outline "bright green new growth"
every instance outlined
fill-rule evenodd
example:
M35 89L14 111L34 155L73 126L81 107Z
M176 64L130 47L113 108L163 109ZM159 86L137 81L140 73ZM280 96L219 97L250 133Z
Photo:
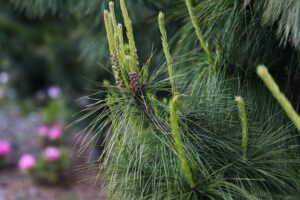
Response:
M246 112L245 107L245 103L242 97L238 96L235 99L235 100L237 103L239 113L242 129L242 154L243 160L247 160L247 156L248 138L248 125Z
M124 61L126 56L125 51L124 43L123 34L123 29L121 24L118 24L117 29L118 38L119 42L119 47L120 55L121 59L120 60Z
M115 14L114 8L114 4L113 2L109 2L110 21L112 31L112 35L114 42L114 48L115 56L117 60L116 65L118 65L118 62L121 60L120 55L120 51L119 47L120 43L118 40L119 40L117 24Z
M158 19L159 27L160 30L162 43L163 49L165 56L167 64L168 70L168 72L172 88L173 96L177 95L176 83L175 80L173 66L172 57L170 53L167 36L167 34L165 29L164 14L161 12L160 11Z
M121 1L121 4L124 21L126 27L128 40L129 44L124 44L123 31L122 25L117 23L114 6L114 2L109 2L109 13L106 9L104 12L104 19L107 36L109 47L113 72L117 85L121 87L125 86L125 88L130 89L129 73L133 72L136 73L138 72L138 66L137 55L134 41L131 21L128 15L127 9L126 9L124 1ZM128 51L125 49L128 45Z
M192 173L190 168L188 162L185 150L184 149L180 135L180 130L178 122L178 106L179 108L178 101L178 96L175 96L171 99L170 104L170 122L174 144L177 154L179 164L184 177L191 188L194 188L195 186L192 176Z
M105 100L98 100L86 109L88 112L83 118L91 116L92 121L84 132L97 132L97 137L108 128L110 133L105 136L105 146L102 165L109 199L219 199L280 199L284 197L292 199L299 196L298 181L295 175L299 173L299 161L298 147L295 143L295 138L288 134L291 129L289 125L284 123L283 113L278 113L277 108L273 104L272 98L262 90L254 90L252 86L241 85L232 74L224 73L223 67L216 71L208 70L208 66L213 69L208 61L208 56L204 53L199 54L201 63L197 67L190 62L190 52L182 59L187 59L188 65L184 65L181 75L174 79L173 62L168 43L163 14L159 15L158 20L167 66L163 65L148 71L150 64L146 62L140 71L131 72L134 59L131 46L124 43L122 26L115 19L113 4L110 2L110 13L106 12L106 25L112 45L112 52L116 54L117 68L120 72L120 78L124 85L117 87L104 82L102 86L107 87L107 91L99 91L107 94ZM236 97L240 120L237 120L235 103L231 97L236 95L238 89L255 109L245 110L245 104L242 97ZM129 16L123 4L123 16ZM164 76L169 72L170 80ZM133 90L137 84L139 92ZM181 93L176 91L176 87L180 89ZM248 128L252 133L248 135ZM170 81L172 88L170 92Z
M104 19L105 25L107 36L109 46L110 54L113 55L115 54L114 43L113 31L110 19L110 15L108 11L106 9L104 12Z
M261 65L260 64L257 68L257 73L261 79L262 79L266 86L271 92L281 106L285 111L287 115L295 125L297 128L300 133L300 117L295 110L289 101L285 96L280 90L278 86L272 77L269 73L267 68L265 66Z
M109 2L109 10L111 14L111 19L114 31L115 32L117 32L117 24L115 16L114 3L113 2Z
M197 36L200 42L202 47L207 55L208 61L212 66L215 66L215 60L208 44L204 37L200 28L198 25L198 23L195 15L193 9L192 5L191 0L186 0L186 3L191 20Z
M104 12L104 19L107 36L109 47L111 59L112 68L116 83L117 83L118 86L121 83L120 80L119 70L117 64L117 60L116 41L115 42L113 27L111 21L111 16L109 12L106 9ZM114 16L112 17L113 19L114 17Z
M129 44L130 52L130 53L132 57L131 63L130 67L131 71L137 71L138 60L137 56L137 52L136 48L135 43L132 26L132 22L131 21L125 4L125 0L120 0L120 4L122 13L124 19L124 23L126 28L126 32Z

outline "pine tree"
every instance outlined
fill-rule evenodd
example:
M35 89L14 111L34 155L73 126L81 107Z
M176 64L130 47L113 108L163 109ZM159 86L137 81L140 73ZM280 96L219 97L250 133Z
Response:
M107 97L103 100L98 100L86 109L87 113L83 118L93 117L91 123L84 131L89 132L94 131L101 135L108 125L111 130L105 141L105 151L101 165L110 199L295 199L300 196L299 181L299 148L297 141L299 135L287 116L298 126L298 117L282 96L275 85L265 81L266 73L259 68L258 73L286 111L287 117L262 83L249 78L249 74L253 76L256 62L265 62L264 56L259 57L251 56L237 57L246 52L256 55L259 51L272 58L279 56L278 52L290 51L280 46L275 34L268 41L264 35L266 30L270 29L268 33L274 33L274 29L261 26L255 17L247 16L251 10L248 6L261 6L258 2L246 1L242 3L223 0L217 1L202 1L195 7L190 0L185 1L188 22L183 29L183 41L176 46L182 54L178 59L172 56L163 13L159 13L158 20L163 52L167 63L159 67L147 62L143 65L138 59L132 25L124 0L119 0L125 27L117 22L113 2L109 4L109 10L103 12L115 84L103 83L107 90ZM196 40L201 44L201 52L190 51ZM263 50L263 44L271 45L264 48L277 47L278 51L270 52ZM237 35L246 30L257 35ZM234 69L235 73L231 73L232 67L241 69L244 74ZM100 110L101 114L94 118L93 113ZM242 21L246 18L250 20L249 26ZM250 44L253 44L254 51L248 52ZM223 35L219 33L224 25L226 25ZM283 41L290 39L279 34ZM239 59L249 65L240 65ZM126 34L127 40L123 39L123 30ZM283 22L292 33L287 22ZM216 18L210 18L219 12ZM213 33L220 36L214 38ZM203 20L198 21L201 15ZM232 59L234 55L238 59ZM248 27L242 31L244 26ZM276 65L281 64L274 61ZM195 35L196 39L191 39Z

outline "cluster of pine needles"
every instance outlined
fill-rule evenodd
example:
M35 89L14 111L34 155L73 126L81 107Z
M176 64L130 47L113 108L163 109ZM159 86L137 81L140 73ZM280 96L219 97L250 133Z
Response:
M109 199L239 199L297 199L300 195L300 180L299 173L300 161L299 146L297 140L299 136L294 125L300 130L300 118L288 101L280 91L265 67L260 65L257 71L267 87L260 80L254 83L226 73L226 67L218 55L205 39L197 22L191 0L186 0L186 7L195 32L203 51L197 55L201 61L196 65L190 65L189 57L192 53L181 56L183 61L178 63L171 57L163 13L159 13L158 20L163 50L166 60L165 64L150 70L150 61L140 67L130 18L124 0L119 0L125 27L116 20L113 1L109 3L109 11L103 12L109 46L112 68L116 85L106 82L102 83L107 92L105 100L95 99L95 103L86 108L87 113L82 119L93 115L93 120L84 131L90 133L105 134L105 147L101 160L101 171L104 175ZM123 38L125 32L128 39ZM278 100L278 104L271 94ZM101 113L94 117L97 112Z

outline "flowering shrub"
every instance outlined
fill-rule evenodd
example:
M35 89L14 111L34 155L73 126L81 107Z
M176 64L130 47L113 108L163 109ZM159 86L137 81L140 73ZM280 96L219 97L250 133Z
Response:
M59 184L59 180L65 180L67 175L70 168L71 161L71 157L68 155L67 151L61 148L51 147L47 147L44 151L37 156L37 160L33 155L27 154L22 156L19 162L19 166L20 170L28 175L35 183L40 184L48 185Z
M0 140L0 167L5 164L5 158L9 155L11 151L11 147L9 142L2 140Z
M46 92L48 97L47 100L48 100L45 107L44 107L42 112L43 116L43 121L48 124L52 124L56 122L57 120L65 118L64 117L64 113L66 109L66 107L63 95L61 90L60 87L53 85L48 88Z
M48 136L49 141L54 142L60 139L61 138L63 133L62 129L62 125L61 123L57 123L55 124L49 129Z
M27 173L36 167L36 159L33 155L29 154L24 154L20 159L18 164L19 166L19 168L22 172Z
M44 159L50 162L54 162L60 159L61 154L60 150L55 147L47 147L45 150L43 156L44 154Z
M5 157L9 154L11 150L10 143L6 141L0 140L0 158L4 158Z
M52 125L53 126L48 125L44 125L40 126L38 130L38 134L41 138L43 141L44 145L52 144L56 143L57 144L62 139L63 135L63 126L61 122L57 122Z
M68 151L62 147L63 125L61 122L57 121L50 124L40 126L37 131L37 134L40 136L42 144L42 150L36 157L36 158L32 155L26 154L21 157L19 161L19 166L20 170L29 176L35 183L40 184L52 185L61 183L58 180L64 180L63 182L65 183L71 164L71 157Z
M44 125L40 127L39 126L38 132L39 136L43 137L47 137L48 136L49 128L48 126Z

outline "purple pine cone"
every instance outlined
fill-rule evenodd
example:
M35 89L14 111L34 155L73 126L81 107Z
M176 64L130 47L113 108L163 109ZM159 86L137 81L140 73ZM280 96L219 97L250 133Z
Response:
M138 75L137 72L130 72L129 75L131 89L136 93L134 94L139 94L141 92L138 79Z

